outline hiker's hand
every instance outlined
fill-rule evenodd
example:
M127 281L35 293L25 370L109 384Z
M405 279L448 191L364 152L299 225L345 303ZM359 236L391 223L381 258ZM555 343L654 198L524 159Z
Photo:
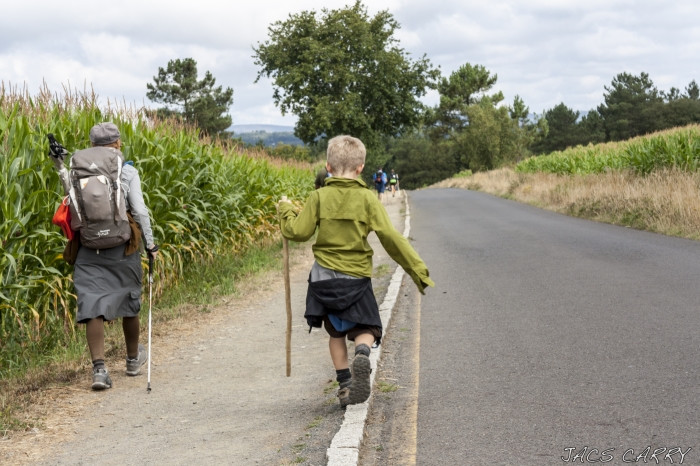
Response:
M419 290L421 294L425 295L425 289L428 287L434 287L435 285L432 279L426 277L422 279L421 278L421 282L419 286Z
M157 245L153 245L151 248L147 248L146 250L149 258L154 260L157 256L158 250L159 252L159 248Z
M291 201L288 200L287 196L282 195L277 205L277 210L279 211L280 206L284 203L291 204Z
M64 155L60 155L58 156L54 155L50 152L49 151L49 155L51 159L54 164L57 171L61 171L61 168L65 168L64 161Z

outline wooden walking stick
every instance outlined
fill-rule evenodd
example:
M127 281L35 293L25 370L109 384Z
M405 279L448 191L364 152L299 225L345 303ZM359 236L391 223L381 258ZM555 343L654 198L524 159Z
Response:
M286 376L290 378L291 372L291 343L292 321L291 296L289 262L289 253L288 240L283 235L283 253L284 275L285 292L286 312L287 321L286 330ZM280 201L287 201L287 196L282 196Z

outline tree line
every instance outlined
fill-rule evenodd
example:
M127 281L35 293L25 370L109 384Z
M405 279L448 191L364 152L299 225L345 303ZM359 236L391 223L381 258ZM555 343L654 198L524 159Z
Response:
M466 170L477 171L488 170L529 157L573 146L626 139L666 128L700 122L700 90L694 80L684 89L658 90L646 72L637 75L621 72L605 87L604 102L583 114L566 106L563 102L539 115L532 115L526 103L517 95L507 104L502 92L493 92L498 76L479 64L466 63L448 76L443 76L425 55L414 60L400 46L395 34L400 25L387 10L370 16L360 0L345 8L302 11L268 27L268 39L253 48L255 64L260 66L256 82L262 78L272 78L273 98L283 115L290 113L298 117L294 132L309 148L312 157L322 155L328 138L338 134L350 134L362 139L368 149L365 175L368 179L376 168L395 169L401 176L402 186L409 188L427 185ZM148 86L150 99L181 106L175 113L171 107L159 110L163 115L174 114L197 125L207 134L227 138L225 130L231 125L230 117L221 116L233 102L233 90L214 87L214 80L208 71L202 81L196 80L196 61L188 59L171 61ZM431 108L419 101L430 88L438 91L439 103Z
M610 86L605 86L604 102L594 109L583 115L561 103L543 114L548 126L548 132L544 137L534 143L531 149L536 154L545 153L585 144L623 140L665 129L700 122L700 89L694 80L689 83L683 92L673 86L668 92L658 90L647 73L642 72L639 76L621 72L613 80Z

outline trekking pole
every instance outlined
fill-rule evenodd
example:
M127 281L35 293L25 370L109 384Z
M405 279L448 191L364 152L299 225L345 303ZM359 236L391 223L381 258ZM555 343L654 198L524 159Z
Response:
M69 173L65 166L64 161L65 157L71 153L59 142L55 138L53 134L49 133L47 137L49 141L49 155L53 162L58 173L64 189L64 193L69 196L70 202L80 221L82 213L78 204L74 186L72 186Z
M286 332L286 376L290 378L291 372L291 343L292 321L291 296L289 262L289 257L288 240L283 235L283 255L284 271L286 314L287 319ZM288 197L282 196L280 201L286 201Z
M147 382L147 393L151 393L151 386L150 382L151 378L151 354L152 314L152 295L153 273L152 271L154 259L153 254L149 253L148 255L149 259L148 282L149 280L149 303L148 326L148 359Z
M64 159L69 154L68 150L63 147L60 142L57 141L52 133L48 133L47 137L49 141L49 156L51 157L60 178L66 195L70 194L71 184L67 170L64 164Z

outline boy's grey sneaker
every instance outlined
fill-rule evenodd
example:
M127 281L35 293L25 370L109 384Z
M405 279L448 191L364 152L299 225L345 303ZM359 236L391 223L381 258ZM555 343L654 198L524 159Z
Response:
M356 404L364 402L369 398L371 387L370 382L371 364L368 356L360 353L355 355L352 365L352 383L349 389L348 404Z
M345 409L349 403L349 398L351 382L351 378L346 381L340 383L337 395L339 400L340 408Z
M148 356L144 346L141 344L139 344L138 349L138 357L134 359L126 358L126 375L135 376L139 374L142 366L147 362Z
M101 390L108 389L112 387L112 382L107 370L107 369L102 368L100 369L93 369L93 375L92 390Z

